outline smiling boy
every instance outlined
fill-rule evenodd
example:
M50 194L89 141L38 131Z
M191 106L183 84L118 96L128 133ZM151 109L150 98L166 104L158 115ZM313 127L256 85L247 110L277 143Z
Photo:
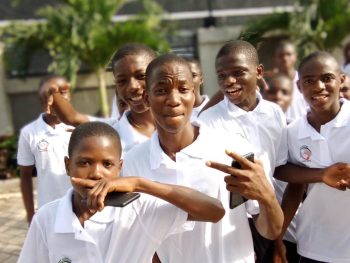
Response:
M219 201L189 188L179 186L162 184L137 177L120 178L118 175L122 165L121 154L121 145L119 135L113 128L106 124L97 122L89 122L79 126L73 131L69 145L68 152L69 157L65 158L66 170L71 179L74 188L69 190L65 196L44 206L34 217L18 261L27 263L86 262L96 263L125 262L150 262L155 251L166 237L174 233L186 230L182 226L186 220L195 220L216 222L221 219L224 214L224 209ZM122 208L104 207L104 200L108 192L135 192L146 193L129 205Z
M302 256L300 262L304 263L313 262L350 262L350 236L349 231L344 231L348 226L350 215L349 209L346 209L350 201L350 190L340 191L338 189L344 190L350 186L350 164L349 152L350 144L347 138L350 131L350 105L348 101L343 99L339 100L339 91L344 81L344 77L336 60L329 54L325 52L315 52L304 58L299 67L300 79L297 84L310 107L308 113L288 127L288 146L290 162L301 168L291 166L281 167L285 170L278 171L278 178L294 183L292 191L288 191L284 197L284 204L291 214L299 204L289 205L297 197L301 201L304 184L308 184L307 196L300 208L297 217L297 239L298 253ZM325 171L334 171L333 175L325 176ZM291 218L287 215L286 221Z

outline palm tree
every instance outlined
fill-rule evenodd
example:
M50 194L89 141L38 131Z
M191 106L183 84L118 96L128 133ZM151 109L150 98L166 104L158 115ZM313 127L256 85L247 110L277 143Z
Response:
M315 50L325 50L330 51L337 47L341 46L342 41L346 36L350 34L350 5L348 0L339 0L335 1L321 0L295 0L295 11L292 13L276 13L251 22L244 30L240 37L256 45L259 42L267 35L286 35L296 42L301 57Z
M124 22L112 23L112 18L127 0L62 0L60 5L54 7L50 6L40 9L38 13L46 22L33 25L11 25L4 33L5 41L8 45L8 51L21 56L18 63L11 66L23 72L27 69L31 58L28 54L32 54L33 50L38 50L44 48L48 50L54 61L49 65L49 70L69 78L74 87L77 73L82 64L88 66L95 74L98 80L102 115L107 116L109 112L107 97L105 75L105 69L114 51L127 42L143 42L160 51L168 51L168 44L165 38L165 32L160 25L160 15L163 9L153 0L140 0L145 11L131 20Z

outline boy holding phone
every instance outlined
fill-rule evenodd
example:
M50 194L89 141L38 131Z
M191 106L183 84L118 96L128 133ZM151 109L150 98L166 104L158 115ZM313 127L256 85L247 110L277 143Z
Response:
M78 126L73 132L69 143L68 152L69 157L65 158L66 169L73 185L73 190L68 191L65 196L42 207L34 217L26 239L18 262L46 262L150 262L156 249L165 238L173 233L186 230L183 225L186 220L195 220L216 222L220 220L225 212L219 201L189 188L179 186L162 184L137 177L118 177L122 164L120 139L118 134L113 128L106 124L97 122L90 122ZM125 208L104 207L106 194L110 192L133 192L136 191L146 193Z
M125 157L123 173L141 175L155 181L187 185L218 199L222 201L226 211L224 218L216 224L197 222L192 233L182 233L168 238L157 251L161 262L188 263L193 261L196 255L196 262L254 262L254 256L253 245L247 217L247 211L254 214L259 213L256 203L251 201L232 210L228 206L228 200L229 194L226 188L225 175L230 174L246 182L246 186L240 185L239 192L249 199L258 200L260 213L256 218L256 224L259 231L268 238L274 238L279 232L282 220L281 210L275 197L273 190L266 177L262 166L260 162L253 163L241 157L236 153L224 153L225 148L231 148L240 154L248 153L251 147L244 138L236 134L221 133L203 126L199 127L193 125L190 121L194 100L194 91L192 75L188 64L184 59L177 56L168 54L160 57L151 62L146 72L146 91L144 98L155 119L157 131L150 140L133 148ZM242 166L242 170L231 168L230 164L234 157ZM204 163L208 160L212 160L207 164L219 170L210 169ZM230 168L228 172L220 170L221 166ZM231 140L227 141L228 135Z

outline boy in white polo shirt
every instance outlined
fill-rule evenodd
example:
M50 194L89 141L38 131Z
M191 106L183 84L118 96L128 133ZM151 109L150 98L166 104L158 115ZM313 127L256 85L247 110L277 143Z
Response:
M192 189L180 186L162 184L137 177L120 178L118 175L122 165L121 154L121 145L118 133L107 124L99 122L90 122L81 125L73 131L69 144L68 153L69 157L65 157L65 167L73 185L73 190L68 191L65 196L42 207L34 217L22 250L18 262L33 263L79 262L104 263L118 262L123 263L149 263L157 248L166 237L174 233L192 229L192 224L183 225L188 220L195 220L216 222L221 219L225 212L220 201L200 193ZM133 192L136 191L144 193L140 198L123 208L109 207L104 207L104 200L108 192Z
M124 152L126 152L135 145L149 139L155 129L153 118L148 108L144 104L142 97L145 89L145 72L148 65L156 56L155 51L143 44L127 44L118 49L114 55L111 62L116 86L116 95L128 105L129 110L124 113L119 120L111 118L107 119L92 117L75 111L71 104L66 101L56 92L57 88L52 90L53 102L53 107L64 122L75 126L88 121L100 121L105 122L115 128L120 135Z
M32 177L34 168L36 168L38 180L38 186L37 190L38 194L38 207L63 196L71 185L65 173L63 158L67 153L67 149L72 127L64 124L50 108L46 95L51 85L57 85L66 87L58 91L65 100L70 100L70 92L66 81L63 77L55 76L49 76L41 81L39 89L39 96L44 112L38 118L21 129L18 145L17 162L20 168L21 184L21 189L24 203L27 215L27 221L30 223L35 211L34 206L33 188Z
M261 210L256 220L257 228L265 237L273 239L279 232L282 220L279 206L273 191L264 173L261 163L257 164L247 161L243 166L244 171L225 166L225 173L208 168L204 162L210 160L228 164L233 160L229 157L238 158L236 154L224 155L224 149L229 148L243 155L251 150L250 144L239 135L232 134L229 141L227 133L217 133L204 126L199 128L189 122L194 101L194 91L192 75L189 66L185 60L174 55L164 55L151 62L146 73L146 86L145 101L149 105L155 120L157 131L150 140L134 147L125 157L123 175L140 175L155 181L188 185L222 201L227 213L222 220L216 224L202 223L196 223L194 230L190 233L183 233L167 239L157 251L161 262L193 262L195 257L196 262L212 263L254 262L254 256L253 245L247 217L247 211L253 214L259 213L256 204L250 201L230 211L228 203L229 196L224 179L225 175L230 174L246 180L248 188L238 186L238 192L243 194L249 199L257 200ZM215 163L211 161L212 167L217 167Z
M350 130L350 103L343 99L339 100L339 91L344 80L337 62L330 54L323 52L315 52L303 59L299 67L300 79L298 84L305 99L310 106L309 112L297 121L292 123L288 128L288 145L290 162L301 167L294 167L288 164L289 171L284 170L278 171L278 178L294 183L294 191L289 191L283 199L287 210L295 211L297 204L293 206L288 206L297 197L301 198L304 188L304 184L308 184L307 196L300 208L297 217L297 236L298 253L302 256L300 262L304 263L311 262L324 262L341 263L350 262L350 232L346 230L350 219L350 211L347 207L350 201L350 190L340 191L350 187L350 159L349 154L350 144L348 138Z
M280 188L275 182L273 175L275 167L285 164L287 160L286 121L285 116L279 106L274 103L264 100L257 90L257 81L261 79L263 75L263 67L259 62L257 51L250 43L240 40L227 42L219 51L216 58L216 72L220 89L224 96L224 100L204 111L200 114L199 119L206 125L218 130L224 130L231 134L239 134L251 143L254 147L254 152L259 159L263 161L264 165L265 173L270 181L276 188ZM265 253L266 247L270 246L270 241L261 238L254 230L253 223L252 226L255 242L255 248L259 262L262 262ZM280 199L282 198L283 191L277 191L281 194ZM227 140L231 140L228 136Z

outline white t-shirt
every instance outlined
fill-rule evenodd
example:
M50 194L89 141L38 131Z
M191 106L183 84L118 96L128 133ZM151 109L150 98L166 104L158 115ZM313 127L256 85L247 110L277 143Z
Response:
M314 184L309 184L307 196L301 207L297 216L297 237L298 253L305 257L320 261L336 263L341 263L350 262L350 233L349 229L350 215L350 190L343 191L337 190L322 183L316 183ZM338 162L350 163L350 142L349 138L350 130L350 102L341 99L342 105L341 110L335 118L326 124L322 125L319 133L309 124L305 116L294 122L288 126L288 145L290 161L295 164L312 168L324 168Z
M46 123L43 119L43 115L41 114L38 119L28 124L21 129L18 145L17 161L18 165L25 166L35 165L37 171L38 195L38 206L40 207L46 203L56 199L62 197L71 186L69 178L66 174L64 162L64 157L68 155L68 144L73 127L60 123L53 128Z
M204 124L216 130L224 130L231 134L238 134L250 142L254 147L255 158L263 161L265 173L270 181L274 182L273 175L275 167L285 164L288 157L286 133L286 123L285 116L279 106L274 103L264 100L258 92L257 94L258 103L254 110L247 112L232 103L225 97L223 101L201 113L198 119Z
M251 150L248 142L238 135L231 135L231 143L226 141L227 135L204 131L201 127L201 132L196 141L176 154L176 163L165 154L160 146L157 132L153 135L150 140L135 147L127 153L124 159L123 176L134 175L142 176L155 181L189 186L222 201L226 212L224 218L216 224L200 222L196 222L194 230L187 233L178 234L168 238L157 251L158 255L163 263L167 262L182 263L193 262L210 263L254 262L254 255L252 238L247 218L247 211L256 215L259 211L257 202L250 201L232 210L229 209L228 202L229 194L223 179L225 174L206 166L205 161L210 160L230 164L231 158L226 155L224 151L227 147L241 154L245 154Z
M183 225L189 226L186 222L188 214L180 209L164 201L145 194L129 205L123 208L107 207L84 222L83 228L72 209L72 189L65 196L44 206L35 214L21 252L18 262L33 263L63 262L86 263L108 263L112 262L127 263L133 262L138 263L150 263L156 250L164 239L172 234L186 230Z
M206 95L202 95L203 101L198 107L194 107L192 111L191 118L191 122L196 121L198 116L200 112L209 101L209 97Z
M297 86L297 82L299 78L297 71L296 73L293 82L293 88L292 101L286 113L286 116L288 120L295 120L303 116L306 112L308 106L302 94Z

